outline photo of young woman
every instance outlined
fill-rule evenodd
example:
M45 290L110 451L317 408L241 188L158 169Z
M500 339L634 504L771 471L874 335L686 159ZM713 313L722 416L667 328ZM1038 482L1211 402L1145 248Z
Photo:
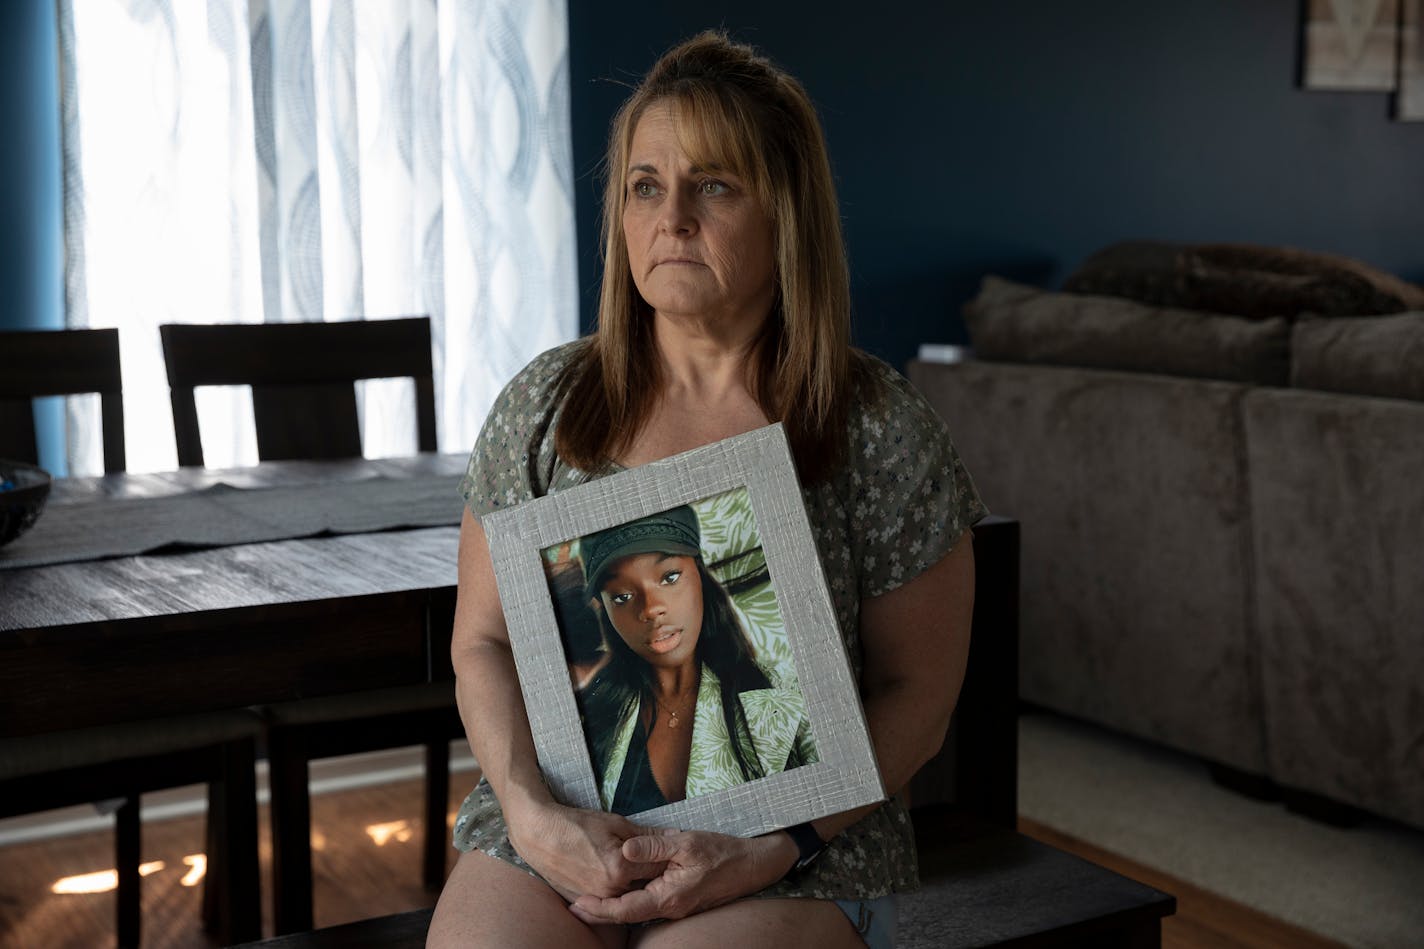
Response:
M602 657L592 675L575 676L576 695L603 809L626 815L719 790L819 760L801 692L790 663L759 654L726 588L707 567L698 515L692 506L684 505L580 538L578 546L583 590L571 593L571 561L550 570L565 639L587 640L586 619L595 618L602 633ZM571 656L571 667L588 668L586 646ZM767 630L759 628L757 639L768 640Z

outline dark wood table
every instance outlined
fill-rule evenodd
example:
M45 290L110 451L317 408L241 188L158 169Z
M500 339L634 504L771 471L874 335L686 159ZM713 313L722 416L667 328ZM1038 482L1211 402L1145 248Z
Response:
M449 476L450 526L304 538L0 570L0 738L106 723L270 703L448 678L449 619L452 614L460 500L455 492L464 457L425 455L405 459L267 463L233 471L189 470L159 474L128 474L56 481L51 506L83 505L97 530L104 530L104 505L108 500L172 498L222 482L240 488L368 482L372 491L398 491L401 478Z
M399 492L401 479L449 477L449 526L312 537L9 569L0 560L0 738L116 722L258 705L452 678L449 650L461 505L456 491L465 456L425 454L402 459L267 463L231 470L188 469L154 474L121 474L57 481L49 504L93 511L94 530L105 530L103 512L108 501L175 498L219 484L251 489L367 482L373 494ZM995 516L975 527L979 562L1000 565L977 573L975 628L996 633L973 637L970 660L977 672L964 686L952 742L963 759L982 763L975 769L962 769L916 800L977 800L976 810L1011 826L1014 815L1018 523Z

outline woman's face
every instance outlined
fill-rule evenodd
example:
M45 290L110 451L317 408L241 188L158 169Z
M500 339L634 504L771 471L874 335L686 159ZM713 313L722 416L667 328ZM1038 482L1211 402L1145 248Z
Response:
M743 180L724 169L700 167L684 152L676 134L673 106L663 103L649 107L634 129L625 176L623 231L633 279L644 300L661 315L709 320L728 331L755 332L770 311L775 298L774 234L771 221Z
M696 560L689 556L655 553L631 555L615 562L600 591L602 608L614 629L632 651L651 665L675 668L693 659L700 634L703 612L702 588Z

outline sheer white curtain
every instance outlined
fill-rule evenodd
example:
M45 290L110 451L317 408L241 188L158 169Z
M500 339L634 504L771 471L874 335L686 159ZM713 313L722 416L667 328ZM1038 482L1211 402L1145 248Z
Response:
M129 469L156 470L177 464L157 325L162 323L332 320L429 314L434 334L440 447L454 452L468 449L498 388L530 357L578 332L565 0L60 0L64 145L67 320L70 326L120 328ZM198 392L207 464L245 464L257 459L247 392L216 389ZM414 450L412 386L402 380L362 384L363 443L368 457ZM72 473L100 471L98 407L80 404L71 409L68 442Z

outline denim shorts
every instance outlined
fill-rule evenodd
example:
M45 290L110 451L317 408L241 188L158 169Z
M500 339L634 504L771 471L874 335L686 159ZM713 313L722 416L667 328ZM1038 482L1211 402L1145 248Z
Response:
M869 949L894 949L898 920L898 910L895 894L890 894L873 900L835 900L835 905L844 912Z

